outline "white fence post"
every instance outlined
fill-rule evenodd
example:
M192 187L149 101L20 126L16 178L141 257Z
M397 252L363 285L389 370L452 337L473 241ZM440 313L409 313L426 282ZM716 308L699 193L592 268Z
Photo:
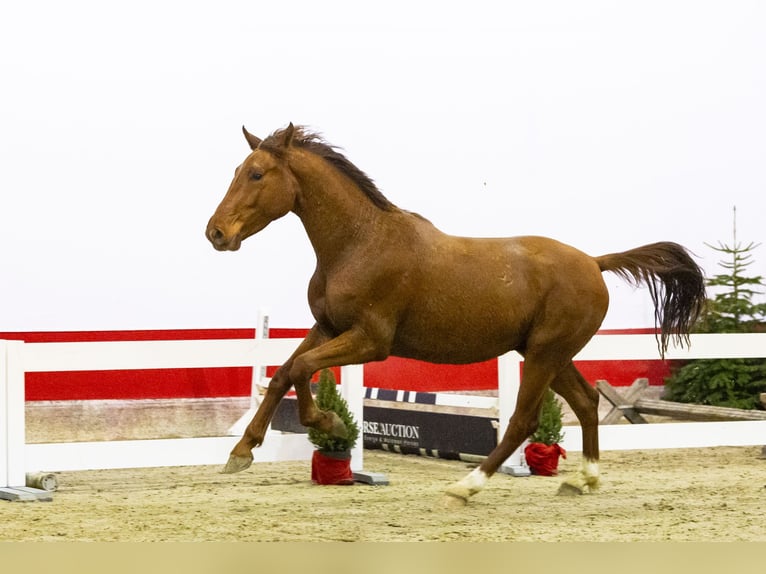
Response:
M522 359L518 352L512 351L498 357L498 423L498 442L502 439L508 426L509 420L516 407L517 397L521 382L520 367ZM527 476L531 473L522 458L523 444L501 465L500 471L515 476Z
M254 416L261 402L260 393L260 388L264 379L265 379L267 366L259 363L255 363L252 368L250 399L249 408L228 430L228 436L241 436ZM269 313L265 310L261 310L258 315L258 319L255 331L255 341L261 341L269 338Z
M350 412L359 426L359 436L356 444L351 452L351 467L352 471L361 471L363 468L363 422L364 382L363 365L350 365L341 367L341 395L347 403Z
M24 368L22 362L23 341L0 341L0 415L2 419L0 423L0 487L20 487L26 485L25 460L25 407Z
M0 487L5 487L10 486L9 475L8 446L9 434L8 423L11 410L8 403L8 387L7 364L7 342L4 340L0 340Z

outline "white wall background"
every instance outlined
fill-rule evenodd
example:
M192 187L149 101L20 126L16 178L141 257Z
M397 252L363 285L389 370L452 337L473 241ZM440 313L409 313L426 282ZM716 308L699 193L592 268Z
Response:
M273 326L311 326L305 291L315 260L297 218L291 215L270 226L235 253L216 253L203 236L204 227L248 149L239 131L242 124L261 137L291 121L316 128L372 177L393 203L425 215L446 232L468 235L542 234L560 239L595 255L661 240L679 241L695 252L710 275L720 257L703 243L731 242L733 205L738 209L738 236L744 243L765 241L766 132L766 3L741 1L415 2L342 2L226 0L217 2L43 0L7 3L0 21L2 88L0 92L0 330L69 330L254 326L258 307L269 307ZM613 302L604 328L652 326L648 296L607 275ZM766 275L766 247L759 248L750 272Z

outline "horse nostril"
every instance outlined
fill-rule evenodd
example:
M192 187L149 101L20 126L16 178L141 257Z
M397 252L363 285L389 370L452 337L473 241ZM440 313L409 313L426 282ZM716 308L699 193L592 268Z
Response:
M217 242L223 240L224 234L218 227L214 227L208 230L208 238L212 241Z

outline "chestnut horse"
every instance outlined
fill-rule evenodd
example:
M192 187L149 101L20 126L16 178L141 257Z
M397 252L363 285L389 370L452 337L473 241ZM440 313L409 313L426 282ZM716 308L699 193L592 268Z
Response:
M688 332L705 302L704 274L683 247L671 242L655 243L623 252L593 257L550 238L531 236L507 238L469 238L446 235L421 216L396 207L384 197L370 178L320 137L292 124L262 140L242 129L252 151L239 166L227 192L207 225L206 236L217 250L238 250L242 241L291 211L300 218L316 254L316 268L308 287L308 301L316 323L289 359L278 369L257 412L233 450L223 472L238 472L251 466L253 448L261 444L279 402L291 386L296 390L301 424L343 436L346 430L336 414L318 409L312 397L309 382L314 373L324 368L382 360L391 355L439 363L463 364L488 360L515 349L525 358L516 409L499 444L474 471L447 489L448 499L462 505L483 487L500 466L537 427L543 395L549 386L568 402L582 425L583 461L580 473L569 483L583 493L598 488L598 395L572 364L572 359L599 329L608 307L608 293L601 272L612 271L631 283L647 285L654 303L660 355L667 349L670 336L688 344Z

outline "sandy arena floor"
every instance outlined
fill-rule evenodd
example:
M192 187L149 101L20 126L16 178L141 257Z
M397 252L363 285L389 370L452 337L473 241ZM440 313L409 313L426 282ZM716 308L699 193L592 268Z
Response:
M440 506L443 488L464 476L471 467L467 463L365 450L365 469L388 474L389 486L320 487L310 482L310 462L263 463L237 475L220 475L216 466L58 473L59 486L51 502L1 502L0 541L31 541L465 541L766 541L766 463L759 447L724 448L601 453L603 486L600 493L573 497L555 496L560 480L579 468L579 452L560 462L560 477L515 478L504 475L493 476L486 490L473 498L465 509L447 510ZM78 421L77 440L190 434L190 421L204 415L210 434L231 423L241 405L227 405L215 416L197 406L172 416L159 405L139 414L80 405L74 412L48 404L28 409L28 442L69 441L73 420Z

